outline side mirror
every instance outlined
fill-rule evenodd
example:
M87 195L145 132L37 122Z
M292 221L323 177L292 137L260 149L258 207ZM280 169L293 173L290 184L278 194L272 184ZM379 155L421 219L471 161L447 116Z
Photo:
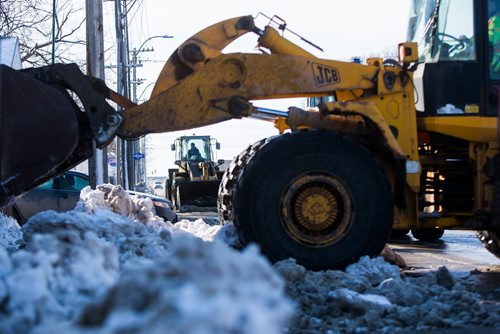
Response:
M221 147L219 142L216 142L216 149L219 150L220 150L220 146Z
M174 164L180 166L181 162L181 160L177 160L173 163L176 163Z
M175 144L171 144L171 150L174 151L175 151Z

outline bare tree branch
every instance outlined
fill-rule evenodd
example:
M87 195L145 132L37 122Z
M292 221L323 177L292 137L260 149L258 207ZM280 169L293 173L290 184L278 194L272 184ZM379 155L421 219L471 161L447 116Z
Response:
M38 66L49 64L52 58L52 0L0 0L0 36L17 37L19 41L22 62L28 65ZM82 62L85 52L77 49L85 45L83 27L85 20L83 8L75 8L72 0L56 0L55 36L54 40L55 46L55 57L58 62Z

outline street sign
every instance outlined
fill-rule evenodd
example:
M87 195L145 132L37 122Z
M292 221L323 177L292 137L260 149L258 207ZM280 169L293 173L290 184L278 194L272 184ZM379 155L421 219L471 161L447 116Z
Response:
M138 152L137 152L132 155L133 159L138 160L143 159L145 156L145 154Z

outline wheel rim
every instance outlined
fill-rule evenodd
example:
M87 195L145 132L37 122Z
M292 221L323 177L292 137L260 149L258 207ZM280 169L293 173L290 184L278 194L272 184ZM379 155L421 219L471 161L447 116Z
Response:
M313 172L298 176L288 183L282 194L281 206L282 222L288 234L296 241L310 247L324 247L335 243L347 233L353 220L354 210L352 193L344 183L333 175L317 172Z

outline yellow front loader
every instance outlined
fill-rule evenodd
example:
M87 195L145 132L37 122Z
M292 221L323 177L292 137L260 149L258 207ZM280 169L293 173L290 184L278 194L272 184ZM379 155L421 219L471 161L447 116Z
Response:
M218 204L221 221L235 223L242 244L256 242L270 259L275 261L292 257L309 269L341 268L364 255L375 256L383 249L391 233L406 233L410 230L418 239L429 240L439 238L444 228L470 228L479 230L490 250L498 255L500 228L498 221L499 205L497 116L498 98L495 81L490 79L486 66L484 18L485 2L471 0L476 27L472 31L475 56L472 60L458 53L470 47L464 40L448 38L450 32L440 30L438 22L448 19L450 1L424 2L434 4L433 11L416 6L415 32L409 42L399 45L400 60L369 59L366 65L319 58L287 40L270 24L262 30L256 27L251 16L230 19L209 27L190 38L174 52L162 70L150 100L136 107L122 101L108 89L90 79L91 87L75 87L95 100L102 96L113 99L127 107L123 113L116 113L92 104L85 106L88 97L81 97L86 112L78 114L80 131L79 141L65 159L74 162L85 156L81 151L92 137L103 146L116 133L123 138L134 138L145 134L185 129L243 117L256 117L274 121L280 136L264 139L252 145L235 158L221 181ZM38 176L16 184L16 175L1 173L3 197L16 194L67 167L62 161L67 148L62 148L51 168L34 170ZM306 97L317 102L310 111L292 107L283 112L256 107L259 99ZM259 47L268 51L262 54L240 53L224 54L220 51L240 36L250 32L257 34ZM476 68L482 71L478 74L493 94L486 103L485 92L464 94L458 77L472 74ZM28 163L10 153L1 163L17 171ZM452 92L439 81L442 75L450 75L457 90ZM70 86L62 80L55 84ZM418 27L423 21L424 29Z
M166 197L173 203L175 208L181 211L197 209L199 207L215 207L217 203L217 197L219 185L224 172L219 169L220 165L224 163L224 160L216 160L216 150L220 149L220 144L216 139L206 135L179 136L171 146L171 150L175 152L175 163L179 168L168 168L168 178L166 181Z

